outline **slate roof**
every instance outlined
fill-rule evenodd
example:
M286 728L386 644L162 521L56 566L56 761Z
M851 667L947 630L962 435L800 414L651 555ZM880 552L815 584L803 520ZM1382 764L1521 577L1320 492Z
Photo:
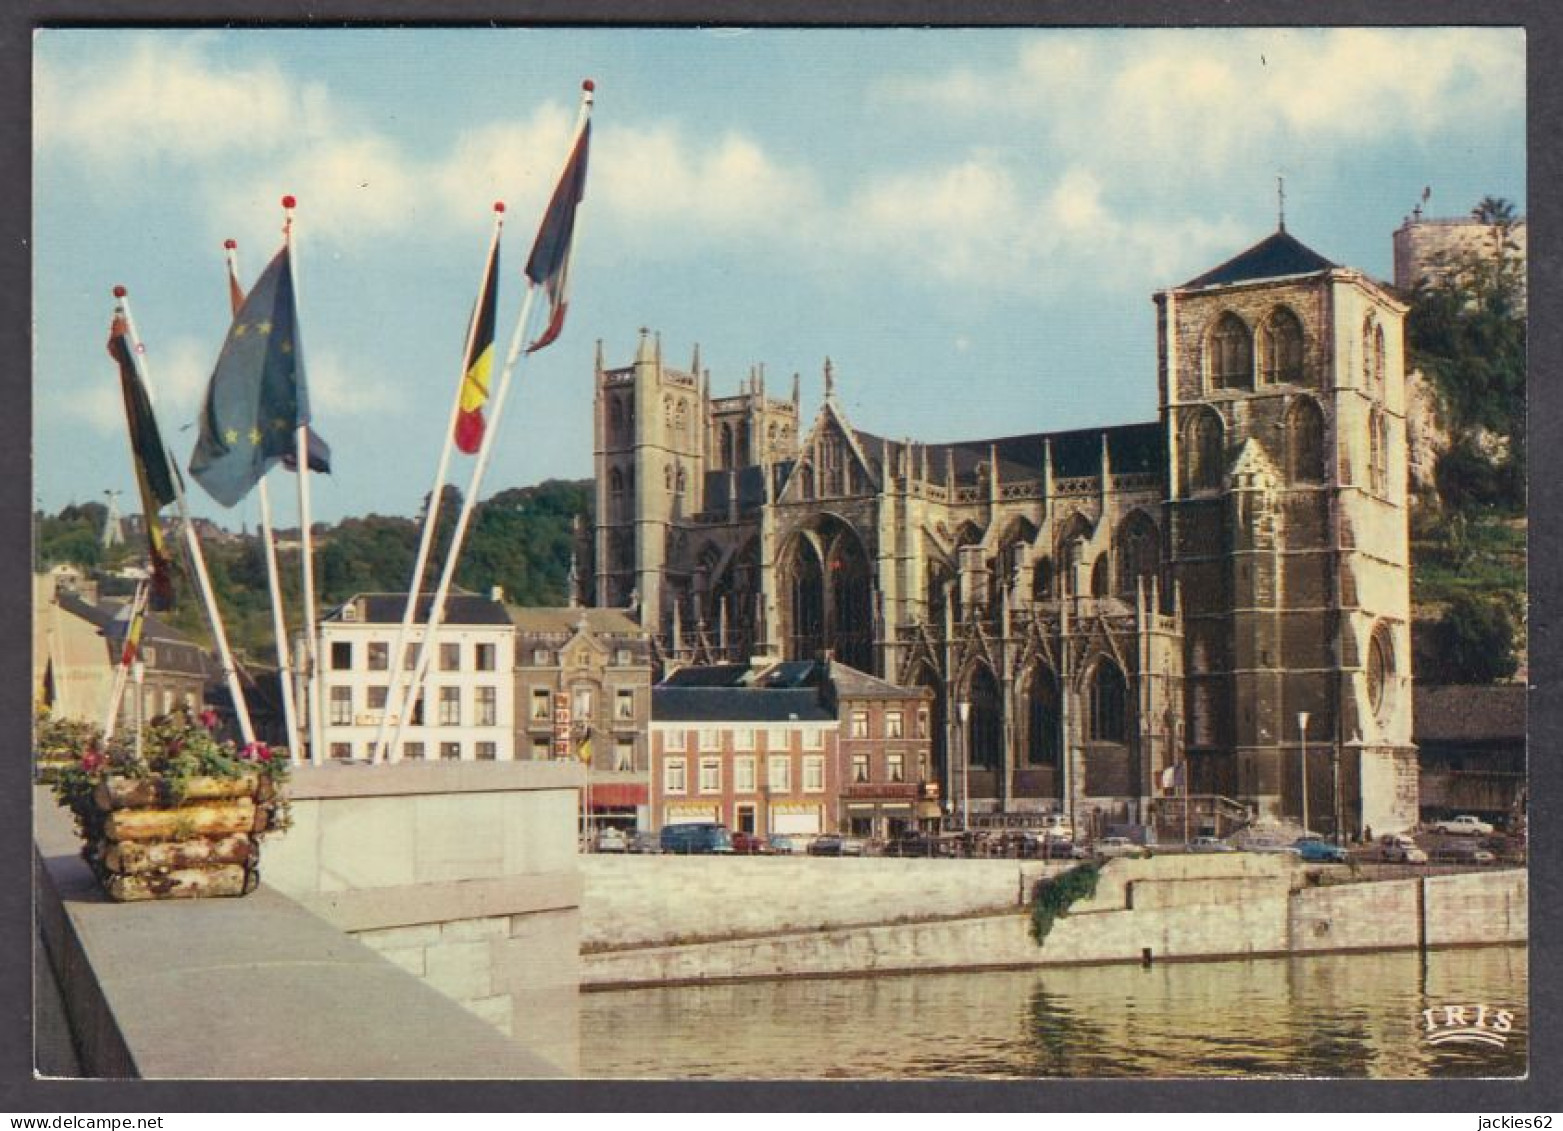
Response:
M831 661L829 665L829 678L840 698L885 698L918 699L924 696L924 690L919 687L908 687L894 684L836 661Z
M1339 266L1310 249L1282 228L1248 249L1183 285L1183 289L1207 287L1256 280L1311 274Z
M615 634L644 635L644 628L623 610L611 608L555 606L537 607L507 606L508 615L519 631L542 634L573 634L584 616L589 631L596 634Z
M163 622L154 614L148 613L143 624L142 635L143 645L151 644L159 647L156 664L149 665L157 670L209 677L221 672L220 665L203 647ZM97 627L104 636L111 660L117 662L119 645L123 640L129 620L129 601L111 600L93 604L72 593L60 591L56 599L59 607Z
M936 482L943 482L947 461L953 456L957 481L968 484L976 480L978 464L985 464L996 453L1001 482L1035 481L1041 478L1046 445L1051 444L1054 477L1086 477L1100 474L1102 442L1105 435L1114 474L1156 473L1165 470L1165 431L1159 421L1136 424L970 440L927 445L929 476ZM859 442L877 458L880 438L858 431ZM921 453L917 454L917 473L921 473Z
M658 686L671 687L741 687L749 676L749 665L736 663L708 665L694 665L683 667L667 675Z
M1431 685L1415 687L1413 706L1413 741L1419 744L1431 742L1464 742L1525 741L1527 716L1526 689L1523 685Z
M743 687L691 687L659 685L652 688L652 722L745 722L759 724L783 723L792 721L815 722L833 722L837 720L820 702L814 689L766 689Z
M504 605L485 596L463 593L452 593L447 596L442 620L442 624L489 625L508 625L512 622ZM340 623L344 621L343 610L350 605L357 605L359 623L384 624L401 624L407 599L406 593L369 593L356 595L321 619L326 622ZM420 595L413 623L427 623L433 600L433 594Z

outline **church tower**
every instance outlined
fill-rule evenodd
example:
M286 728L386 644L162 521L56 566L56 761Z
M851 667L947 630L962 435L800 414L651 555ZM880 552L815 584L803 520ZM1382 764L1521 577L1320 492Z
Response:
M1167 488L1172 566L1184 602L1186 743L1195 791L1249 799L1261 816L1294 818L1323 833L1407 828L1417 817L1415 754L1411 744L1410 601L1403 333L1405 305L1361 272L1337 266L1296 240L1283 227L1259 244L1183 285L1157 294L1160 402L1169 462Z
M697 375L664 367L659 339L642 329L635 359L628 368L604 369L600 343L595 370L595 428L597 605L623 607L638 604L643 625L660 632L668 615L666 564L677 539L677 524L702 510L708 413L706 393Z

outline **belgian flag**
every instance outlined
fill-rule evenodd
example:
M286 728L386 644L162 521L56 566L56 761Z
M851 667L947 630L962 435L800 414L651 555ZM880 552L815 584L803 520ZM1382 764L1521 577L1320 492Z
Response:
M493 367L500 253L499 243L496 237L489 259L481 293L474 309L454 436L456 445L463 453L474 454L480 450L485 430L483 410L488 398Z
M148 552L151 577L151 607L160 611L171 608L173 600L172 564L158 515L160 509L176 500L181 490L173 460L163 443L123 309L115 310L107 347L119 370L132 454L148 538Z

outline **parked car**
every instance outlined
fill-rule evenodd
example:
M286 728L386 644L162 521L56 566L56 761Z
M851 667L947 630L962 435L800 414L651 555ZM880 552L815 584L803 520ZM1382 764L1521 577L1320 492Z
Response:
M1347 863L1349 858L1345 849L1338 845L1333 844L1318 837L1299 837L1292 846L1303 861L1307 863Z
M1380 838L1379 844L1381 860L1390 863L1423 864L1428 863L1428 854L1418 846L1411 836L1403 834L1387 834Z
M731 833L733 854L745 855L766 854L771 850L765 839L751 832L741 830Z
M656 854L660 852L660 839L658 835L651 832L641 831L631 835L628 842L627 851L633 854Z
M778 855L790 855L798 852L798 848L791 838L782 834L774 834L767 839L767 849L769 854Z
M932 857L953 855L955 850L954 845L949 841L936 835L917 831L907 831L887 843L884 849L885 856L904 857Z
M628 851L629 839L623 831L615 827L610 826L601 829L595 839L595 851L599 853L624 853Z
M863 856L865 852L864 841L853 837L836 834L823 834L815 839L808 847L808 854L819 856Z
M1494 864L1498 861L1495 853L1477 844L1467 843L1452 845L1439 854L1442 858L1454 863L1487 865Z
M1095 843L1094 852L1096 856L1104 859L1121 858L1140 858L1149 855L1145 848L1126 837L1118 836L1109 836Z
M724 825L708 822L693 822L663 826L660 838L661 851L665 853L682 854L731 854L733 850L732 838Z
M1482 821L1472 815L1460 815L1455 817L1437 822L1432 826L1435 832L1450 835L1489 836L1494 833L1494 828L1490 823Z
M1231 853L1239 851L1236 847L1215 836L1203 835L1194 838L1190 845L1190 851L1194 853Z
M1294 844L1285 842L1277 838L1268 836L1246 838L1242 846L1242 850L1253 853L1272 854L1284 854L1297 855L1299 851Z
M1074 840L1074 833L1071 821L1067 815L1060 813L1049 813L1044 816L1042 831L1047 838L1059 840L1070 841Z
M1071 839L1048 837L1041 839L1031 854L1045 860L1077 860L1086 859L1089 854Z

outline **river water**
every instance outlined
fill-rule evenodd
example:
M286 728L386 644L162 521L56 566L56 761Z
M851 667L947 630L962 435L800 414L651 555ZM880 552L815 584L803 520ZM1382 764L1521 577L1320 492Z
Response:
M853 1079L1091 1077L1292 1077L1396 1078L1524 1076L1527 1062L1527 953L1521 946L1192 963L794 980L591 993L581 996L582 1074L616 1079ZM1478 1002L1514 1012L1506 1045L1426 1042L1423 1009Z

